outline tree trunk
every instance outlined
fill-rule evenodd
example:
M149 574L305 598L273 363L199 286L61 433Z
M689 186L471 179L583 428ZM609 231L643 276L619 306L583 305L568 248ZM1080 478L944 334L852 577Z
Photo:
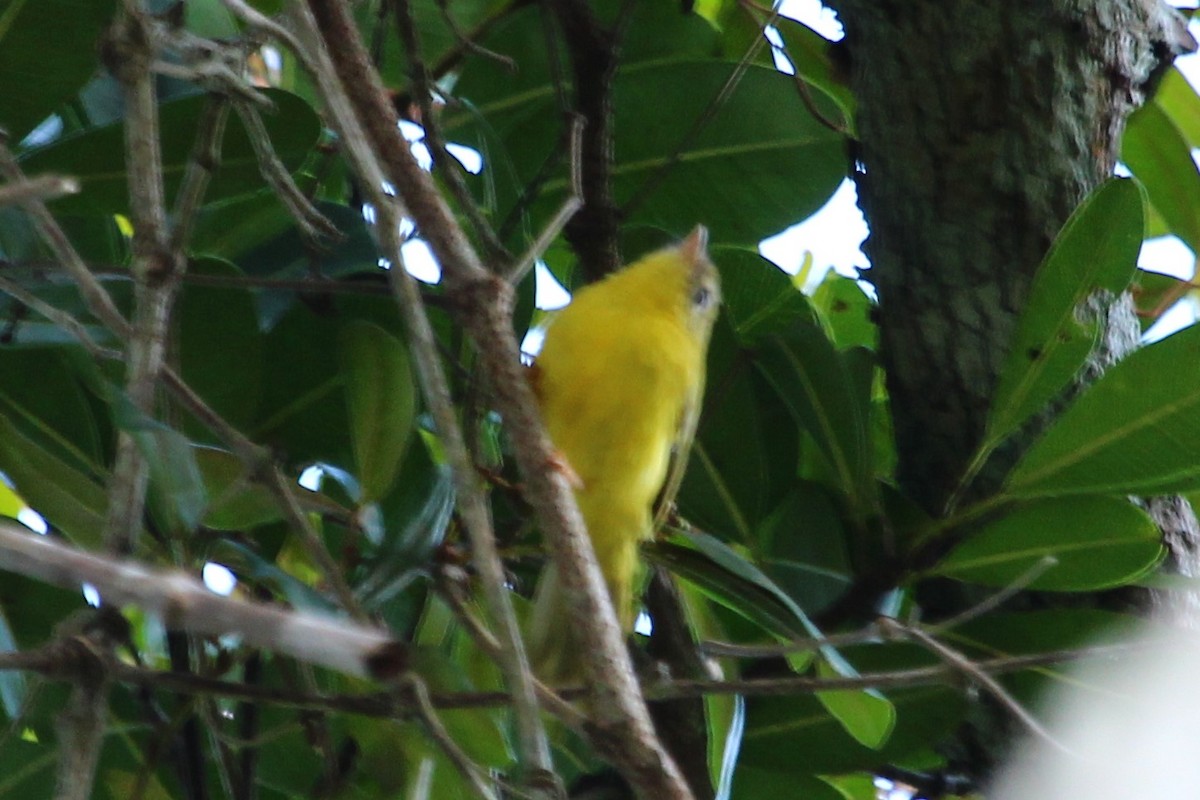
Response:
M843 0L835 3L844 23L858 108L861 169L857 176L860 200L872 231L866 247L880 301L880 330L899 453L899 480L907 493L933 514L940 513L983 434L991 394L1035 271L1056 233L1082 198L1114 170L1125 119L1143 99L1150 77L1176 53L1173 12L1140 0L1077 2L1062 0L907 2L903 0ZM1100 310L1109 317L1109 330L1094 354L1098 367L1110 362L1136 345L1138 328L1127 296ZM1011 452L992 463L979 480L979 490L993 490L1016 454Z
M915 2L911 0L835 0L845 29L852 85L858 100L858 195L872 231L865 248L873 266L868 275L878 290L881 339L898 449L898 479L905 493L936 517L942 514L983 434L991 396L1035 272L1057 232L1083 197L1114 171L1126 117L1146 99L1158 71L1195 44L1177 13L1153 0L1054 0ZM1080 380L1081 387L1138 344L1138 326L1128 295L1117 298L1093 298L1088 311L1099 316L1104 331ZM1182 499L1166 497L1149 504L1182 571L1193 572L1197 538L1195 517ZM993 493L1049 414L990 461L967 493L968 498ZM980 777L996 757L997 728L984 724L955 760L969 773Z

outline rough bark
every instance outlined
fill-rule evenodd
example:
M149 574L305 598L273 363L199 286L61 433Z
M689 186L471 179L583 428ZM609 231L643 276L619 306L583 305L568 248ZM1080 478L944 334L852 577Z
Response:
M882 357L886 369L898 450L898 479L905 492L933 515L941 515L983 434L991 395L1035 271L1058 230L1084 196L1114 171L1126 118L1146 97L1157 73L1179 53L1195 46L1175 12L1153 0L1051 0L916 2L909 0L836 0L833 4L845 25L852 84L858 100L858 196L872 230L865 249L873 264L868 276L878 290ZM1138 329L1129 297L1093 298L1085 311L1101 321L1103 333L1080 380L1081 387L1138 344ZM1198 536L1195 517L1181 498L1165 498L1149 503L1180 572L1194 574ZM985 711L950 754L955 764L977 778L986 773L1003 748L1006 729ZM979 476L967 497L991 494L1036 432L1036 425L995 456ZM900 574L889 574L859 594L867 599Z
M899 451L899 479L906 491L932 513L940 512L982 435L991 393L1034 272L1057 231L1084 195L1113 172L1125 119L1142 101L1151 75L1174 53L1172 18L1154 2L1054 0L919 2L899 0L843 0L835 3L844 23L858 108L860 149L859 197L873 231L866 247L880 300L880 328ZM1095 356L1098 363L1113 361L1137 341L1133 317L1124 309L1115 311L1126 331L1104 337ZM1012 453L995 461L981 477L980 489L990 489L1011 463Z

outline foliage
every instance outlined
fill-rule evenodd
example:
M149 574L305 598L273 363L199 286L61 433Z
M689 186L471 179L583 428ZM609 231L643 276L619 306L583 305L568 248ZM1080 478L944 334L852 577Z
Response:
M754 45L764 21L729 3L702 17L666 2L633 3L614 85L613 199L627 209L621 239L626 257L683 234L698 221L709 225L726 298L711 345L704 413L678 503L679 523L645 553L681 582L696 637L749 646L809 637L850 586L886 566L940 550L936 559L904 572L892 600L902 614L919 616L930 592L954 594L964 606L1021 581L1043 592L1089 592L1138 583L1162 558L1158 533L1148 516L1124 496L1199 491L1200 334L1190 329L1136 353L1086 390L1024 456L999 492L965 500L941 520L925 517L893 485L895 456L868 292L852 279L831 273L811 296L754 250L758 241L813 214L846 176L851 98L831 64L830 44L793 20L774 21L798 76L774 70L772 46ZM292 480L316 465L324 475L316 492L294 489L360 601L417 649L413 667L434 694L501 689L498 674L434 588L432 576L460 564L465 546L451 512L453 489L437 433L420 405L405 332L380 274L378 250L334 136L323 127L313 88L287 51L264 118L273 148L343 238L317 241L302 234L261 175L247 131L232 118L188 248L189 274L174 312L170 361L212 408L274 454ZM165 402L162 417L149 421L128 404L120 363L92 358L61 326L7 297L0 360L0 468L15 494L75 546L99 550L117 431L134 431L151 464L150 498L138 560L198 572L210 561L228 566L246 594L299 608L329 608L326 588L256 476L200 421ZM180 769L162 746L195 713L215 735L195 742L209 787L253 780L262 797L459 797L470 791L440 746L414 718L385 719L204 696L197 700L118 685L95 797L184 797ZM1172 71L1153 102L1132 119L1124 158L1139 180L1112 179L1082 204L1043 263L995 396L975 471L1032 416L1064 397L1100 332L1077 311L1092 292L1125 292L1144 236L1172 231L1194 248L1200 177L1187 151L1199 143L1196 94ZM424 63L438 66L440 132L482 155L482 171L458 175L508 251L524 252L570 191L562 94L565 46L536 3L414 1ZM0 97L21 99L1 110L23 171L78 176L83 191L50 207L126 314L131 307L125 159L115 84L93 55L114 3L0 2ZM781 785L813 797L870 797L869 774L886 764L920 770L939 764L938 746L968 714L964 693L943 680L922 685L708 702L711 777L741 799L777 796ZM462 413L476 439L515 593L527 598L542 559L494 416L468 349L431 285L425 287ZM127 609L142 663L295 692L356 693L364 686L224 638L193 639L181 656L161 622ZM0 742L0 798L50 795L64 689L12 671L0 673L0 697L11 724ZM1040 613L988 612L951 633L949 643L974 659L1080 646L1116 618L1092 609ZM0 208L0 274L78 320L101 346L116 347L18 208ZM938 657L914 642L863 640L781 660L717 659L730 679L780 672L835 678L937 665ZM81 597L7 572L0 587L0 649L33 649L85 605ZM503 704L442 712L447 731L473 761L498 774L515 770L512 719ZM206 99L198 85L162 78L161 140L169 198L181 184ZM378 41L382 75L404 100L409 62L390 19L361 4L363 37ZM552 729L557 762L568 781L602 766L598 754L562 727ZM201 36L237 36L240 24L215 0L195 0L183 22ZM1006 677L1022 700L1063 677L1055 667ZM576 256L561 241L546 253L547 267L570 288ZM523 284L518 330L529 329L533 277ZM2 486L0 513L13 516L20 506ZM598 3L602 18L622 4Z

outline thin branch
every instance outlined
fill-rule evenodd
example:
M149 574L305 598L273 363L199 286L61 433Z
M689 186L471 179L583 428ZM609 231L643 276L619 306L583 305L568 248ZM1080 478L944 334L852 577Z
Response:
M520 636L491 526L490 513L465 445L436 348L436 339L414 279L403 266L400 233L400 210L393 197L383 191L384 175L347 98L327 98L330 110L346 108L346 116L335 119L363 189L376 210L382 250L392 262L389 278L409 335L409 342L427 405L433 416L454 473L460 514L472 542L475 563L483 581L484 589L500 629L500 667L515 698L514 706L521 757L531 775L553 774L553 765L532 682L532 676ZM324 89L342 94L331 63L326 63L327 50L317 46L315 56L323 68L317 82ZM396 146L423 181L430 179L417 165L393 126L388 141ZM314 19L301 11L300 16L316 42L321 40ZM455 246L470 254L475 271L484 272L464 239L457 239ZM440 241L462 236L460 231L443 234Z
M56 720L59 759L55 795L56 800L87 800L92 796L96 770L107 731L108 711L107 695L110 682L110 676L103 650L108 646L101 634L93 636L79 636L72 639L77 648L92 657L75 660L77 667L74 671L71 696Z
M572 115L569 127L570 194L553 217L549 221L530 247L510 268L507 273L507 281L514 286L520 283L582 206L582 177L580 165L580 152L583 127L583 119Z
M125 392L134 408L153 416L156 384L165 358L170 311L174 300L177 274L183 270L183 259L170 251L164 191L156 85L150 66L153 59L151 23L135 2L130 1L110 32L107 65L121 86L125 109L124 128L127 181L133 230L134 318L128 342ZM108 486L109 498L104 535L109 550L119 553L134 552L140 534L149 476L149 465L130 430L118 432L117 451Z
M1073 755L1072 751L1059 741L1035 718L993 677L985 670L958 651L939 641L933 636L918 628L906 625L890 618L882 618L879 623L884 631L898 638L908 639L919 643L950 667L975 682L986 691L1034 735L1056 749L1069 755Z
M228 113L228 101L221 96L210 95L197 123L197 134L180 189L176 195L173 213L173 225L169 245L171 252L182 253L190 238L194 222L212 176L219 169L221 158L221 149Z
M80 190L80 184L76 178L53 175L40 175L30 180L9 183L0 187L0 207L24 203L33 199L47 201L69 195L77 194Z
M563 474L545 467L552 462L552 447L537 414L535 399L522 371L518 346L511 328L512 288L483 267L428 174L422 171L396 129L395 113L343 4L330 0L308 0L316 25L309 30L329 44L323 53L331 58L335 78L318 77L322 91L343 94L350 100L350 118L332 115L340 131L364 132L368 143L357 166L364 190L379 192L377 170L370 169L375 152L381 157L386 176L396 188L442 266L445 284L457 307L457 317L478 350L487 379L495 389L498 409L504 418L526 486L526 495L549 541L567 592L572 619L579 622L592 693L592 712L601 735L596 742L641 793L666 799L691 797L682 776L657 740L579 512ZM489 604L500 622L508 686L518 694L515 707L523 726L538 734L539 744L530 754L530 734L521 735L523 755L529 764L548 763L540 721L527 707L534 697L525 654L510 611L506 587L493 583L501 565L487 531L472 527L476 563L484 578ZM439 431L455 459L458 485L477 491L473 467L456 462L467 457L460 432L455 443L444 438L455 434L453 422ZM394 268L391 273L405 299L401 310L415 323L425 318L417 294L404 270ZM423 385L435 414L445 401L444 390L429 383L432 372L424 375ZM398 236L387 220L379 225L389 254L397 251L390 240ZM331 111L344 108L340 99L329 98ZM420 340L420 331L410 328L410 340Z
M362 677L385 678L406 668L406 651L387 632L351 623L344 619L284 610L278 607L214 594L201 581L180 571L151 568L137 562L89 553L36 534L16 524L0 521L0 568L64 588L77 590L84 583L92 584L111 607L134 604L159 617L166 626L209 635L239 634L248 645L271 649L304 661Z
M339 229L313 205L297 185L272 145L269 134L257 109L247 102L235 99L233 103L254 150L260 173L299 226L302 236L310 240L317 240L322 236L337 240L344 238Z
M129 325L105 289L91 272L43 201L35 198L28 198L23 205L25 212L30 216L39 235L74 281L89 311L103 324L119 337L126 338L129 332ZM0 172L12 183L24 183L28 182L5 143L0 138Z
M421 125L425 133L424 141L432 156L434 168L443 178L461 210L467 217L476 235L483 244L488 262L498 266L509 260L510 255L477 204L465 182L459 162L448 152L437 121L432 81L426 65L421 57L421 46L418 27L413 16L412 0L395 0L396 20L399 36L408 57L410 79L412 91L421 113ZM451 17L443 5L444 17Z
M125 684L151 687L182 694L218 696L250 703L269 704L285 708L352 714L366 717L399 719L412 718L415 708L392 690L360 694L318 694L187 673L178 673L115 662L110 665L113 680ZM651 700L677 699L704 696L774 697L842 690L892 690L945 684L962 673L957 667L942 663L923 667L824 678L790 675L777 677L728 680L696 679L663 681L647 687L647 695ZM1043 669L1086 659L1115 659L1144 651L1147 642L1133 641L1014 656L1003 656L977 660L973 667L992 676L1027 670ZM69 679L72 675L72 654L64 650L64 641L57 640L33 651L0 653L0 670L31 671L51 679ZM430 704L441 711L509 706L513 700L506 691L431 693ZM564 698L575 702L586 697L586 689L578 687L561 691Z
M0 275L0 291L10 295L19 302L44 317L53 324L63 329L79 341L86 351L95 358L108 360L121 359L124 355L119 351L101 346L92 338L83 324L70 314L50 304L33 294L17 283Z
M478 797L484 800L497 800L498 796L481 770L460 748L446 729L431 702L426 684L419 677L412 673L406 673L401 679L401 684L406 688L413 699L416 712L427 731Z
M925 627L926 632L933 635L952 629L991 612L1028 587L1048 570L1058 564L1058 559L1051 555L1044 555L1007 586L986 598L978 604L934 625Z

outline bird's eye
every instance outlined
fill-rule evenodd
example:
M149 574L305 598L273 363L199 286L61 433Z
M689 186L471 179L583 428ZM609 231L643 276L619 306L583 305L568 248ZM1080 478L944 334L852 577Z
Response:
M701 286L696 288L693 294L692 299L693 304L696 308L703 309L707 308L713 302L713 294L712 290L705 286Z

